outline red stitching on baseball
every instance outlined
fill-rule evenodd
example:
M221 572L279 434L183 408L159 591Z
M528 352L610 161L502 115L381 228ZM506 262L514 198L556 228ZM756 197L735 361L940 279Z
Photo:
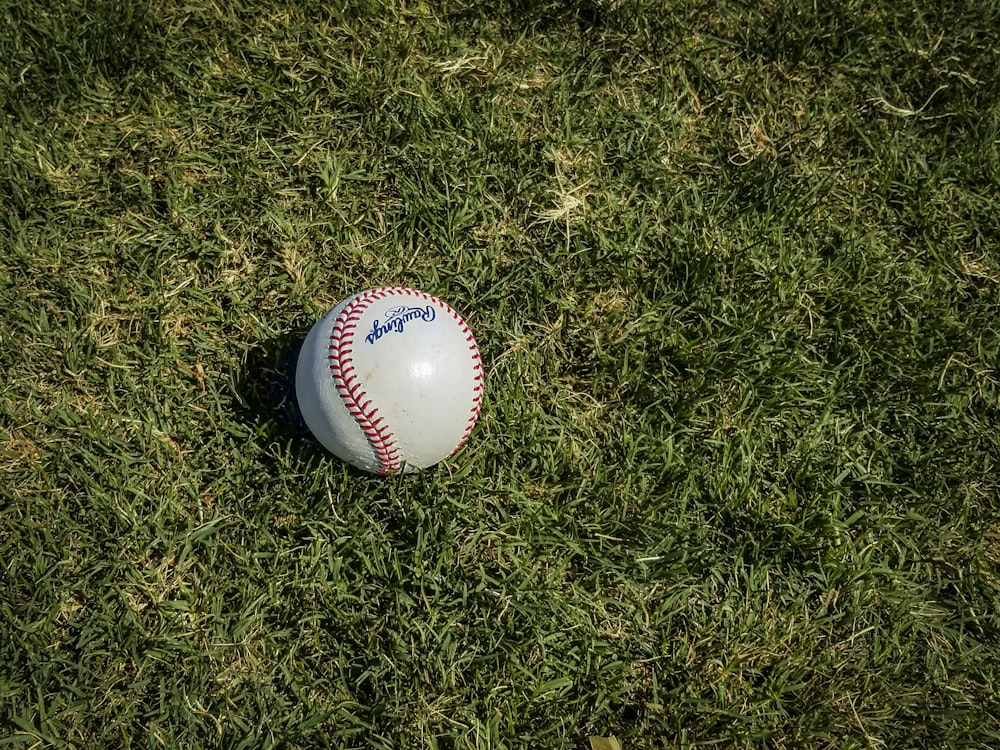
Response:
M477 422L483 398L483 384L484 378L480 355L473 335L460 315L446 302L424 292L404 287L385 286L367 291L349 303L334 322L330 340L330 369L338 391L342 399L368 440L379 463L379 474L395 474L401 472L400 450L388 425L366 394L355 371L352 357L355 332L366 309L374 302L398 294L416 296L440 306L458 322L469 344L474 372L473 402L463 435L449 457L462 448L469 438Z
M358 424L372 448L379 465L378 474L397 474L403 469L392 433L382 418L377 419L377 409L373 407L366 411L371 404L354 369L353 354L353 337L364 312L371 303L388 295L385 287L362 294L346 306L334 324L330 339L331 363L330 369L337 389L349 412Z
M476 343L467 325L456 315L462 326L464 334L466 333L471 344L469 348L472 353L471 357L473 362L475 384L473 391L473 402L463 435L450 455L457 453L467 442L478 420L483 398L484 386L484 376L480 354Z

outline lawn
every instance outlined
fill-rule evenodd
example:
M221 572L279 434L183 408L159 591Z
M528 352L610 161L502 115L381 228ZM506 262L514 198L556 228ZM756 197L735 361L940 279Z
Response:
M234 0L1 0L0 13L0 499L0 746L19 748L589 748L588 737L616 735L624 748L998 748L1000 731L1000 5L969 0L596 0L533 2ZM467 446L451 460L415 476L378 478L349 469L302 434L287 403L290 353L313 321L349 293L391 283L421 288L450 302L475 330L487 369L483 417Z

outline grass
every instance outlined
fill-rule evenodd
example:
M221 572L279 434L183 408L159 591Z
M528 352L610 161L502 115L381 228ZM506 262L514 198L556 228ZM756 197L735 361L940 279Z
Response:
M587 736L616 734L626 748L988 748L1000 745L1000 430L1000 202L1000 12L993 3L769 0L765 3L609 0L498 3L114 0L0 2L0 359L6 376L0 386L0 744L13 747L428 748L585 748ZM413 477L382 480L352 472L297 433L274 402L287 351L310 323L347 293L382 284L410 284L445 298L470 320L488 367L486 411L468 447L447 464Z

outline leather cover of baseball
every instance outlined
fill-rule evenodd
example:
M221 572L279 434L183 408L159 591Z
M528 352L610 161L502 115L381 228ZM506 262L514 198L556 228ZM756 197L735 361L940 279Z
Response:
M303 418L313 435L333 454L359 468L378 475L412 472L430 466L454 454L464 445L476 423L482 401L484 382L482 363L474 337L462 318L445 302L425 292L404 287L383 287L360 292L340 302L312 327L299 354L295 378L296 395Z

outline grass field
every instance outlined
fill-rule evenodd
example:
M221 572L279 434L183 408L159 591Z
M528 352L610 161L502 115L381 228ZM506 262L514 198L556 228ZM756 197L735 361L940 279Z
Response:
M35 748L589 748L587 737L617 735L624 748L998 748L1000 734L1000 5L969 0L596 0L536 2L149 0L0 0L0 491L0 746ZM312 322L347 293L384 284L414 285L446 299L470 321L488 370L484 415L468 446L450 462L414 477L379 479L349 470L298 432L278 404L288 351Z

